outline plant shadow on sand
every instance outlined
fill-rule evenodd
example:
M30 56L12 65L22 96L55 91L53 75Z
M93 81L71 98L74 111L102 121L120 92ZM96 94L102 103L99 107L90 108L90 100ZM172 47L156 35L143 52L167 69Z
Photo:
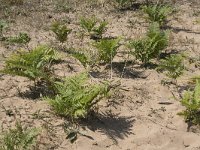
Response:
M80 121L81 126L85 126L91 130L94 131L98 130L100 132L106 135L110 138L117 144L119 142L116 140L120 139L123 139L129 135L133 134L135 134L131 132L133 125L133 124L135 121L136 120L131 117L119 116L119 114L105 113L97 114L95 113L91 113L93 114L88 118Z
M35 85L29 85L27 90L22 92L20 91L18 92L20 93L18 93L20 97L34 100L38 99L45 96L53 96L54 94L54 92L48 88L46 84L43 83L39 83Z
M147 76L145 76L144 71L143 72L142 67L134 67L132 63L133 62L113 62L112 65L112 72L114 77L127 78L127 79L130 78L134 79L137 78L141 78L145 79ZM109 65L107 65L103 71L99 72L94 71L90 72L91 75L96 78L106 78L104 77L109 78L110 76L111 66Z

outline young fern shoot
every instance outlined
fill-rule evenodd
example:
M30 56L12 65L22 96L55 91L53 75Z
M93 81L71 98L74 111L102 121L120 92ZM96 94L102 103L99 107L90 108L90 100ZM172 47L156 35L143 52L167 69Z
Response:
M196 85L194 89L194 91L187 91L184 95L181 101L181 104L186 107L186 110L185 110L181 112L177 114L183 116L184 116L185 120L189 125L193 124L198 125L200 125L200 80L196 80Z
M53 24L52 22L51 29L54 33L55 33L56 37L59 42L64 43L67 39L68 36L72 30L71 29L67 29L69 28L63 23L59 22L54 22Z
M87 18L82 17L80 20L80 25L85 31L86 32L89 34L91 39L101 39L103 34L106 30L106 27L108 23L105 21L101 21L99 22L95 17Z
M39 134L39 130L37 128L33 128L27 129L23 128L20 122L18 121L17 120L15 127L17 128L13 129L9 129L9 130L2 133L2 135L0 135L0 149L3 150L29 150L33 148L33 147L36 143L36 139Z
M142 39L130 41L130 42L128 46L130 48L132 56L133 54L137 60L139 60L145 65L149 64L151 59L158 58L161 52L167 47L169 39L167 31L164 31L160 30L159 25L157 23L153 23L149 28L146 37L142 38Z
M142 7L143 12L147 14L148 15L148 19L152 22L156 22L160 24L158 25L163 25L166 21L168 15L172 13L172 8L169 6L158 4L154 5L151 5Z
M18 36L13 37L9 37L5 40L9 43L24 44L25 44L29 43L31 39L27 33L20 32Z
M160 63L157 69L159 71L165 71L166 76L176 81L176 79L182 75L184 71L185 67L184 66L183 60L183 56L179 55L171 55L171 56L166 58L166 59L160 61Z

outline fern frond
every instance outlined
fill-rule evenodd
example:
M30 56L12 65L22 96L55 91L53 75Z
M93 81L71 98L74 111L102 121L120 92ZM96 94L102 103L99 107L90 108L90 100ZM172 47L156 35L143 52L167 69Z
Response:
M35 141L39 133L39 130L36 128L24 129L21 124L21 123L17 121L16 124L15 129L9 129L8 131L4 132L3 132L0 143L1 143L0 148L0 149L5 150L30 150L35 143Z
M58 82L54 83L56 84L55 86L57 90L57 95L53 98L46 98L57 114L64 116L66 116L72 119L86 117L88 113L93 105L93 101L98 99L100 95L105 95L107 92L107 86L103 84L91 84L87 81L89 80L87 73L82 73L75 76L67 78L62 82Z
M8 74L13 75L21 76L26 77L32 80L36 80L42 78L48 79L49 77L50 71L50 67L52 64L54 62L59 59L58 52L55 50L46 46L40 46L30 51L20 50L12 54L5 62L5 66L3 70L0 70L0 73Z
M57 22L52 23L51 28L52 31L56 34L56 38L62 43L64 43L66 41L69 34L72 30L71 29L67 29L69 28L63 23L57 21Z
M93 45L96 49L97 48L99 55L99 60L104 62L106 63L111 62L114 57L117 53L117 48L119 47L119 43L120 39L119 38L117 39L101 39L101 40L94 43Z

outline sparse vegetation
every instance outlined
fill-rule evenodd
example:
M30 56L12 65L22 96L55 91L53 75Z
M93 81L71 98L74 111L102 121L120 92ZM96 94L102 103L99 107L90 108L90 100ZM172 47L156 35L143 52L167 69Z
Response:
M200 113L200 76L199 71L200 67L199 14L200 0L169 1L165 0L0 0L0 125L0 150L19 150L84 149L88 150L95 149L143 149L147 148L154 149L198 149L200 145L199 141ZM142 129L151 130L147 138L141 138L145 135ZM186 130L190 133L188 139Z
M158 58L162 50L163 50L167 47L168 43L168 34L166 31L162 31L159 29L159 25L157 23L153 23L149 28L148 33L147 31L147 36L143 38L138 40L134 40L130 42L129 47L131 50L131 54L133 54L136 58L137 59L143 62L145 65L149 63L151 59L156 58Z
M37 137L39 133L39 130L36 128L23 128L21 123L18 121L17 121L14 129L11 129L11 127L8 131L4 131L0 136L0 149L3 150L31 150L36 143L35 142Z
M120 39L119 38L117 39L101 39L101 40L94 43L93 45L96 49L97 48L99 55L99 61L106 63L112 62L113 59L117 52L117 48L119 47L119 43Z
M25 44L29 43L31 39L27 33L20 32L18 36L12 37L5 38L7 39L5 40L9 43L24 44Z
M175 80L182 75L185 67L184 68L183 60L183 56L179 55L171 55L171 56L166 58L166 59L160 61L160 63L158 67L158 70L161 71L165 71L167 76L170 78L171 78Z
M148 15L148 19L152 22L156 22L160 24L158 25L163 25L163 23L165 23L167 18L170 13L172 13L172 9L171 7L166 5L157 4L155 5L151 5L142 7L143 12L144 12Z
M95 17L87 18L82 17L80 20L80 24L83 29L89 34L92 39L96 39L97 37L97 39L102 38L102 34L106 31L106 27L108 23L105 21L98 22L98 21Z
M67 29L69 28L63 23L57 21L53 23L52 24L51 29L55 34L58 41L59 39L59 42L64 43L67 39L68 36L71 31L71 29Z
M181 104L186 107L186 110L182 111L183 112L178 113L179 115L184 116L186 122L190 123L191 125L191 123L196 125L198 124L199 126L200 122L200 81L198 80L196 80L196 85L194 91L189 91L185 92L185 93L181 101Z

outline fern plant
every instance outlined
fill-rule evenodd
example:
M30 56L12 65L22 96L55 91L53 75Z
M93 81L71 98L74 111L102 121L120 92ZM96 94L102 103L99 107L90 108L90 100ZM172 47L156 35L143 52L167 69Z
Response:
M39 130L37 128L33 128L27 129L23 128L20 122L18 121L17 121L15 126L17 127L14 129L9 129L8 131L4 132L3 133L0 137L0 150L31 150L35 144L36 139L39 133Z
M31 39L27 33L24 33L20 32L18 36L12 37L7 38L6 41L10 43L25 44L29 43Z
M120 40L119 38L117 39L102 39L98 41L96 41L93 45L98 51L99 56L99 60L103 62L104 63L108 63L112 61L114 57L117 53L117 50L119 46L119 42Z
M177 114L185 117L186 122L196 124L200 124L200 80L196 80L196 85L194 91L187 91L184 95L181 101L182 105L186 107L186 110L185 110L181 112Z
M71 52L71 55L75 58L80 61L80 62L84 67L88 67L87 66L90 62L89 58L88 57L85 53L77 51L73 51L75 52Z
M108 23L104 21L98 22L96 18L95 17L87 18L82 17L80 20L80 25L88 34L89 32L89 34L92 39L98 38L102 38L102 34L106 31L106 27Z
M141 39L137 40L131 41L128 46L131 50L131 54L133 54L136 58L137 59L143 62L145 65L149 63L151 59L156 58L158 58L162 50L166 48L168 44L168 32L166 31L161 31L158 24L157 23L153 23L149 28L147 34L147 36Z
M3 70L0 70L0 73L8 74L13 75L21 76L29 78L30 80L34 80L35 81L41 79L50 80L51 70L50 68L53 63L54 62L59 59L58 54L59 53L55 50L46 46L40 46L30 51L20 50L12 54L5 62L5 66Z
M71 29L67 29L69 28L64 24L60 22L55 22L51 25L51 29L55 34L57 39L62 43L64 43L66 41L69 34L72 30Z
M86 73L82 73L71 77L67 78L62 82L55 82L56 92L57 90L57 95L53 98L46 98L54 110L58 115L69 117L71 120L86 117L93 106L98 101L103 97L105 96L108 90L107 86L104 84L93 84L88 82L89 79L87 74Z
M159 71L165 71L167 76L175 80L180 76L182 75L184 70L183 57L180 55L171 55L171 56L165 59L166 60L161 60L159 65L157 69Z
M157 22L160 24L158 25L163 25L163 24L166 20L168 15L171 13L172 13L172 8L168 6L164 5L156 4L158 5L151 5L142 7L143 12L147 14L148 15L148 19L152 22Z

